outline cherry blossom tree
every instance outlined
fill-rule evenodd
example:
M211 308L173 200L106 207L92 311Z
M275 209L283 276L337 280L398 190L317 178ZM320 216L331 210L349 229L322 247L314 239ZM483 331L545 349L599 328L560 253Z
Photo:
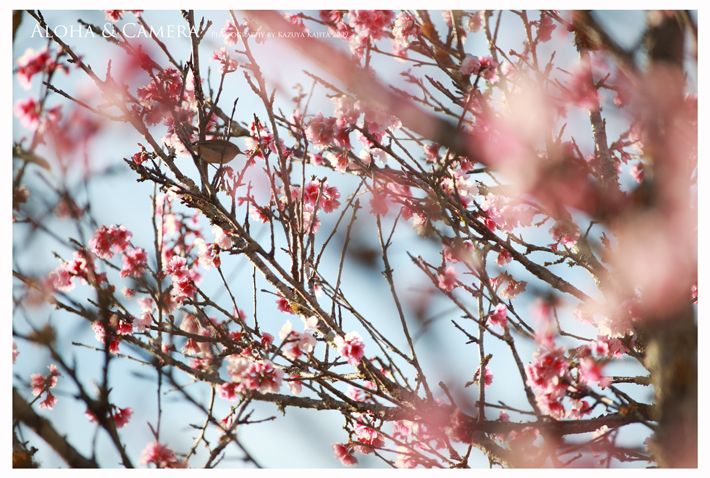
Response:
M13 465L37 467L34 450L51 448L69 467L144 467L288 466L263 430L285 430L294 413L309 417L296 432L304 437L317 427L336 439L313 441L328 465L442 468L493 467L697 467L697 31L695 11L634 12L636 38L619 38L600 12L371 10L182 12L173 21L152 12L115 10L103 12L14 12L13 45L32 44L24 53L16 50L13 161ZM305 464L325 463L306 455Z

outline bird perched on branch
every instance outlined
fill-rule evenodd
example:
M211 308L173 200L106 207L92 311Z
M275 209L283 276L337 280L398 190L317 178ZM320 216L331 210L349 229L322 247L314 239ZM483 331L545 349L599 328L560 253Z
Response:
M225 164L231 162L237 155L242 154L239 147L227 140L219 139L204 140L200 145L200 151L202 159L207 163L220 164Z

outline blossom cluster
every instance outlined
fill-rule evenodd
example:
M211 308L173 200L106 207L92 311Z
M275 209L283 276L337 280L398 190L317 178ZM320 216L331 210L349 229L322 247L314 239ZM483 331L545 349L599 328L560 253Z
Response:
M44 400L39 403L39 408L44 408L52 410L57 401L56 397L48 390L57 386L58 377L62 375L54 364L53 364L48 366L50 373L44 376L38 373L31 374L31 383L33 395L38 396L46 392L46 395Z
M479 75L491 83L495 83L498 81L499 77L495 69L500 65L489 56L475 56L469 53L467 53L460 67L460 72L465 75Z
M94 330L96 340L105 345L111 353L117 354L119 350L120 338L118 335L125 335L133 332L133 328L132 323L121 319L117 319L117 315L112 315L109 324L110 329L108 332L101 321L97 320L92 323L92 329Z
M486 225L491 231L495 231L497 227L504 232L512 232L514 228L521 226L526 227L531 225L536 212L533 208L526 207L516 201L500 195L489 193L481 203L481 209L486 212L487 216L485 220Z
M219 255L219 250L229 250L232 246L232 242L230 236L223 231L219 226L215 226L212 231L215 237L214 243L206 243L204 239L200 237L196 238L193 243L193 247L197 247L200 266L201 265L207 270L213 267L220 267L221 263Z
M16 60L17 69L16 72L18 81L25 90L31 89L31 81L34 75L51 71L57 68L63 68L63 65L53 60L52 56L47 45L37 51L29 47L23 55Z
M181 460L177 458L174 451L166 445L157 441L149 443L143 451L140 461L141 464L153 464L158 468L186 468L188 463L184 460Z
M565 347L557 347L550 343L539 348L533 355L533 362L526 365L527 383L535 393L537 405L543 413L557 419L567 418L578 419L591 412L588 402L574 397L575 393L586 388L595 383L604 388L610 385L610 379L603 374L603 369L609 358L609 344L602 340L580 346L567 353ZM570 395L571 410L565 410L564 399Z
M358 332L350 332L343 336L339 335L334 338L333 342L341 356L347 360L352 366L357 366L364 354L364 345L362 338Z
M293 326L289 319L286 322L279 332L279 337L284 343L282 349L284 356L291 360L296 360L303 354L311 353L314 349L316 344L316 338L307 330L301 333L293 330ZM309 322L305 320L307 328L309 326Z
M240 399L237 394L253 390L263 393L275 393L279 391L283 380L284 371L267 359L256 361L250 357L246 357L242 355L232 355L227 357L228 362L227 371L230 375L232 380L231 382L226 382L218 387L218 391L223 399L235 401Z
M110 413L110 418L114 421L116 428L121 428L125 426L128 422L133 413L133 409L129 407L123 409L119 408L114 405L110 405L111 410ZM93 423L97 421L97 417L90 410L86 410L85 414L89 421Z
M177 303L181 303L187 298L193 297L196 293L195 276L192 270L188 269L186 266L187 261L184 257L174 256L164 271L171 276L172 288L172 295Z

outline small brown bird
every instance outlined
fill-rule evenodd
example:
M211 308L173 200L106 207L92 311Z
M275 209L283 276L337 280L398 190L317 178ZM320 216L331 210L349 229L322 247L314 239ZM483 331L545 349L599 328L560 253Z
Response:
M239 148L234 144L226 140L220 139L212 139L201 142L200 149L202 159L208 163L225 164L231 162L237 155L242 154Z

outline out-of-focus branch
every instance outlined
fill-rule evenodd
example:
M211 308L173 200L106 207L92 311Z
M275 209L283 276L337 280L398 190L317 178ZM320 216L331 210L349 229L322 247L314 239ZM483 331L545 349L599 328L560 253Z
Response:
M695 314L689 295L694 271L690 266L677 281L680 287L677 292L670 291L666 294L664 307L649 309L642 328L650 337L646 353L646 364L655 387L658 427L653 451L660 467L698 467L698 333ZM683 90L684 26L676 17L665 12L649 12L646 40L651 61L647 75L649 92L655 102L649 116L646 145L651 167L646 186L652 199L639 205L639 214L651 214L665 218L669 213L697 225L697 220L688 209L689 176L684 173L686 159L674 146L681 131L673 127L682 116ZM698 260L692 253L698 248L685 239L675 246L680 249L674 258L682 268Z
M628 51L620 45L613 39L602 25L598 22L590 11L580 11L575 13L574 24L575 29L585 35L589 36L592 42L603 45L604 49L621 63L625 70L633 76L637 76L641 73L636 65L633 51ZM562 23L567 23L560 19L560 17L555 15L555 18Z
M57 432L48 420L38 415L21 396L15 388L13 388L13 417L23 422L43 439L65 460L67 464L73 468L98 468L99 466L94 460L86 458L82 455L63 437Z

